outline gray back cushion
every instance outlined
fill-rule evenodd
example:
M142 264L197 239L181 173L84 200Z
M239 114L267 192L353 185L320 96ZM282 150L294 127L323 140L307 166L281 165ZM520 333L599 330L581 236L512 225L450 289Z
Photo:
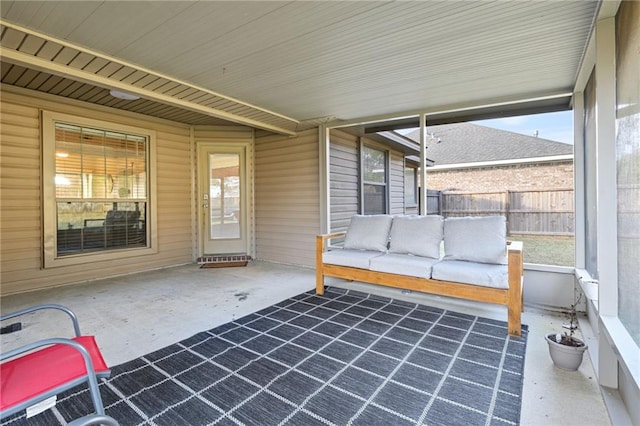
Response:
M393 218L390 237L390 245L389 252L394 253L407 253L412 255L432 258L436 259L440 257L440 247L443 237L443 217L438 215L429 215L425 216L398 216Z
M444 243L445 253L444 260L461 260L495 264L507 264L506 233L506 218L502 216L486 216L484 217L456 217L444 219Z
M370 250L382 252L386 252L392 220L391 215L354 215L347 230L344 243L344 249Z

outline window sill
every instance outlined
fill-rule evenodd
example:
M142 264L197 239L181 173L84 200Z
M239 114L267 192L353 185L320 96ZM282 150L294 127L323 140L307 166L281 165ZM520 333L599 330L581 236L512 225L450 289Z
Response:
M594 303L597 310L598 294L598 280L592 278L590 274L586 270L582 269L575 269L575 276L586 298Z
M45 269L68 266L88 264L92 264L97 262L129 258L154 254L158 252L157 248L151 247L149 248L135 248L116 250L105 252L71 255L57 258L45 256L44 270Z
M572 274L575 272L573 267L553 265L536 264L532 263L524 263L524 269L527 270L537 271L544 272L548 272L566 274Z

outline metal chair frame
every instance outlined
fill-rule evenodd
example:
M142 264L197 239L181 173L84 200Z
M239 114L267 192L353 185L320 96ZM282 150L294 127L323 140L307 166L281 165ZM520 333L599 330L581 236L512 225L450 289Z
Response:
M117 426L118 422L111 417L106 415L100 394L97 379L109 377L110 370L96 372L94 366L91 355L83 345L71 339L55 337L36 341L0 354L0 363L11 362L19 362L21 356L42 350L53 345L65 345L71 347L82 355L86 373L82 376L75 379L71 378L67 381L49 390L45 391L22 402L14 405L0 412L0 420L24 410L33 405L83 383L87 383L95 410L95 414L91 414L75 420L68 424L74 426L83 426L101 424L109 426ZM56 304L40 304L0 316L0 322L41 310L49 309L60 310L69 316L73 325L75 337L82 337L77 316L69 309L64 306ZM2 381L10 379L4 377Z

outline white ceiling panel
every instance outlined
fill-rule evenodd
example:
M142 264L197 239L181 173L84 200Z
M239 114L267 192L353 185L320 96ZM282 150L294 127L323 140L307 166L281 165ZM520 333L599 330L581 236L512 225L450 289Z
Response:
M202 93L189 93L172 78L300 121L330 117L345 119L431 109L458 104L560 93L572 90L599 5L597 0L565 1L548 0L414 1L254 1L210 1L42 2L2 0L2 16L4 20L126 62L131 68L121 68L100 58L66 49L59 52L45 52L51 45L38 46L38 40L15 40L7 33L2 43L17 43L23 50L38 51L38 57L54 55L56 62L69 61L74 66L133 85L194 101L204 99Z

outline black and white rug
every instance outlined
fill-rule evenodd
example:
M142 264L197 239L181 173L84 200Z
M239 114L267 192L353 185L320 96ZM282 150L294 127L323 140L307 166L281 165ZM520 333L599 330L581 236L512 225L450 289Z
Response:
M100 385L106 412L124 425L349 425L510 425L519 424L527 330L523 326L523 338L507 337L506 323L357 292L328 288L324 296L308 292L113 368L111 378ZM9 418L4 424L60 424L88 413L92 410L87 391L79 388L60 397L56 407L27 420L22 417Z

